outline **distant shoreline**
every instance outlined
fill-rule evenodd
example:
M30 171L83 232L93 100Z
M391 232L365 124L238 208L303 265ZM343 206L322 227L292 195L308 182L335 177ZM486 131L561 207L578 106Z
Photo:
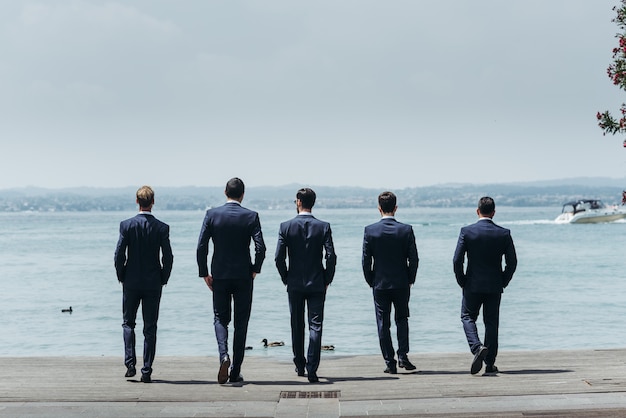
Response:
M626 187L626 179L582 179L576 180L572 179L559 182L541 182L518 184L495 184L473 185L454 184L409 188L395 190L402 207L474 207L478 198L485 195L493 196L498 206L531 207L560 206L568 201L583 198L599 199L608 204L621 204L621 193ZM98 211L126 211L136 209L134 198L134 188L79 188L57 189L29 188L0 190L0 212L75 212ZM155 187L157 202L161 210L187 210L196 211L220 205L224 202L223 188L217 187ZM316 208L368 208L376 204L376 197L383 189L377 188L314 186L318 196ZM245 197L245 205L260 210L268 210L290 208L296 191L301 185L262 187L248 187Z

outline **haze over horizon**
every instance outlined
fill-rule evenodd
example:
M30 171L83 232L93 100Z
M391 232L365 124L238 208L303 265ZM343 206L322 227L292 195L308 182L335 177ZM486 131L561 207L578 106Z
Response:
M284 0L212 2L188 0L183 8L166 0L45 2L30 0L0 0L3 12L0 16L0 143L4 162L0 166L0 189L30 186L47 188L153 186L222 186L229 177L240 176L248 187L297 184L395 189L451 183L511 183L579 177L623 178L626 172L626 154L620 137L603 137L595 118L596 111L617 111L625 96L606 76L618 29L612 21L617 0L536 0L501 2L495 0L432 2L393 0L383 4L374 0L302 3Z
M384 187L343 184L332 185L294 182L281 184L264 184L246 185L246 189L261 189L268 188L283 189L291 187L295 190L300 187L329 188L370 189L400 190L418 188L429 188L440 187L444 188L493 186L544 187L558 187L579 186L583 188L594 187L614 187L626 190L626 176L620 178L598 177L578 177L515 182L453 182L418 185L412 185L401 187ZM74 192L78 189L107 190L111 191L128 189L133 191L141 185L103 186L79 186L45 187L30 185L0 188L0 192L23 191L61 191L68 190ZM222 189L227 181L222 184L184 185L165 186L158 184L150 184L158 192L164 189L178 189L197 188L201 189L212 188Z

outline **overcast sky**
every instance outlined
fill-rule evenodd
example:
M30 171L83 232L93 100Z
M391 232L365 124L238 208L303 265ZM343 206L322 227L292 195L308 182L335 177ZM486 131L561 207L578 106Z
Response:
M594 117L599 110L617 111L626 97L605 75L618 28L611 20L619 0L351 0L176 1L0 0L0 189L31 185L55 188L81 186L221 186L231 177L240 176L248 186L291 184L400 188L452 182L484 183L540 180L584 176L625 177L626 155L621 136L603 136Z

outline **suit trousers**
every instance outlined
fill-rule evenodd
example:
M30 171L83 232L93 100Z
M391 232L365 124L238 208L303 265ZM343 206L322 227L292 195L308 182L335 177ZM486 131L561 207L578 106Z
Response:
M152 365L155 357L157 334L157 325L162 288L146 290L138 289L130 289L124 288L123 293L123 333L125 352L125 366L136 366L135 333L136 318L140 303L142 307L143 328L144 341L142 374L151 375L152 371Z
M481 306L483 310L483 319L485 327L485 332L484 345L488 348L488 352L484 362L488 365L494 365L498 350L499 311L501 299L501 293L476 293L468 291L464 289L463 293L461 315L464 330L471 352L475 354L482 344L479 337L476 322Z
M220 359L221 360L228 355L228 326L231 320L231 312L234 312L234 317L233 352L231 373L235 375L239 375L244 356L247 332L251 309L253 289L253 279L219 279L213 281L213 297L214 325Z
M397 352L399 361L406 359L409 351L409 328L408 324L409 310L410 288L406 288L382 290L373 290L373 294L378 330L379 341L382 354L387 366L394 367L396 363L390 328L391 324L391 308L393 304L397 334L398 346Z
M307 370L309 376L315 375L319 366L320 361L323 319L324 314L325 292L317 292L313 293L293 291L289 291L288 295L291 318L292 349L294 357L293 360L298 370ZM309 334L309 341L306 360L304 356L305 334L305 304L307 310Z

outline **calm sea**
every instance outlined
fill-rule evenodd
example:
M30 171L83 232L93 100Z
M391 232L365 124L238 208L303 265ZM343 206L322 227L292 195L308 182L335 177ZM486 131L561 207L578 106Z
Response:
M114 276L113 257L120 221L135 214L131 212L66 213L0 213L1 282L0 303L0 356L122 355L121 287ZM511 229L519 259L518 271L503 296L501 311L500 350L527 350L625 347L626 336L626 222L586 225L560 225L553 222L561 208L519 208L499 207L494 221ZM428 352L467 352L467 348L460 320L461 293L452 274L452 258L460 227L475 221L475 209L399 208L397 218L414 226L420 259L417 281L411 296L410 340L412 356ZM195 248L204 212L178 211L159 211L157 206L154 215L171 225L171 239L175 257L172 277L163 294L158 335L157 355L217 355L210 292L197 273ZM334 345L336 349L323 355L379 354L372 295L362 276L360 263L363 226L379 220L376 208L369 210L313 210L316 217L331 222L338 260L336 278L328 292L322 344ZM295 211L259 211L268 253L262 272L255 281L253 308L247 343L255 348L246 354L290 358L290 333L287 295L276 271L273 259L279 223L293 216ZM263 349L260 341L264 338L287 343L284 347ZM71 306L73 314L60 311Z

